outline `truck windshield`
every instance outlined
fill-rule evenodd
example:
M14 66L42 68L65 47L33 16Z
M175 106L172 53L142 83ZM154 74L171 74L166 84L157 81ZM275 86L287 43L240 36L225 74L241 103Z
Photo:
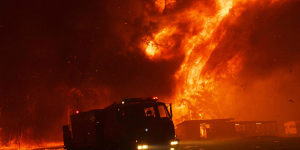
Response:
M125 119L125 118L138 119L146 118L150 119L151 118L170 118L169 113L165 105L163 104L157 104L159 105L143 106L144 107L137 106L133 106L127 107L121 110L120 113L121 117Z
M159 112L160 118L169 118L169 115L167 110L165 106L166 105L158 105L157 107Z

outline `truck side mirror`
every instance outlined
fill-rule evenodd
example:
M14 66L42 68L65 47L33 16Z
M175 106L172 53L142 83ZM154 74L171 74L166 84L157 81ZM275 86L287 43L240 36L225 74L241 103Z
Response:
M171 120L173 116L172 109L172 102L171 104L170 102L169 107L170 111L169 109L170 115Z

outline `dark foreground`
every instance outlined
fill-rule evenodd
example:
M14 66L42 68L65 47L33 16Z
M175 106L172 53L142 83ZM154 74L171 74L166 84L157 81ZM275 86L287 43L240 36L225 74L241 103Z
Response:
M300 138L289 138L269 137L254 137L250 138L238 139L216 140L194 141L181 141L181 150L300 150Z
M251 138L228 139L218 140L212 140L190 141L180 141L180 145L178 150L300 150L300 137L294 138L290 138L268 137L253 137ZM31 149L34 150L63 150L62 146L59 146L55 147L50 147ZM1 147L0 150L2 150Z

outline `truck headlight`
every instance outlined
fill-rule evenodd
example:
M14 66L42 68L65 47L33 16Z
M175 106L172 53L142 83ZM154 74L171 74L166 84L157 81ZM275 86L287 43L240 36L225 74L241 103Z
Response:
M173 146L178 145L179 142L176 140L174 140L170 142L170 146L171 145Z
M137 148L139 150L144 150L148 149L148 145L138 145Z

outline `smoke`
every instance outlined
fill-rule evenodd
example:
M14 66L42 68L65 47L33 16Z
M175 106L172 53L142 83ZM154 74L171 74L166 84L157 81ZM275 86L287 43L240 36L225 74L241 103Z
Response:
M299 32L299 10L300 6L299 2L293 1L285 1L272 4L268 1L258 2L247 4L246 7L239 17L232 23L230 14L224 21L220 28L226 30L224 37L213 52L204 69L203 74L221 74L225 70L230 73L231 67L239 67L232 69L239 71L218 80L216 90L218 102L217 107L221 109L222 117L235 117L236 119L249 120L299 120L299 96L300 80L298 79L299 73L300 48L299 43L300 39ZM236 59L235 57L240 58L237 66L230 64L230 61Z
M113 0L101 1L95 0L85 1L81 0L63 1L55 0L49 1L29 0L22 2L11 0L2 2L0 9L0 114L0 136L3 144L13 139L19 139L25 142L55 141L62 140L61 125L67 123L68 113L75 109L87 110L93 108L102 108L123 97L134 97L157 96L165 98L173 97L177 84L174 75L180 68L185 56L181 42L188 34L192 35L202 29L203 25L201 19L195 27L187 20L182 22L178 21L179 32L170 37L175 44L163 54L168 55L168 59L152 60L147 58L144 53L142 43L147 43L148 38L154 38L152 33L157 33L171 19L186 19L180 13L198 4L202 6L202 14L208 16L216 13L217 7L214 0L208 0L203 2L178 0L175 5L166 5L162 11L157 10L154 1L148 0ZM215 34L216 39L218 34L225 33L204 67L203 75L221 75L224 70L240 70L224 77L220 77L216 82L216 98L219 99L217 106L223 117L235 117L239 119L299 119L299 78L300 73L299 64L299 23L299 2L290 0L271 4L271 2L254 2L249 5L242 6L239 17L229 17L235 13L231 12L222 22ZM192 31L187 30L190 28L197 29Z

